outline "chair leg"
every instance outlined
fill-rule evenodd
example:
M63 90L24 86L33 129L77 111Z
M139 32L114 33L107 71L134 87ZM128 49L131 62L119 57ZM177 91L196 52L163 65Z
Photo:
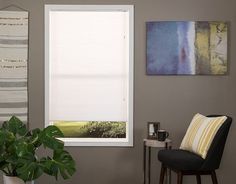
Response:
M201 177L198 173L196 176L197 182L197 184L201 184Z
M161 166L161 170L160 175L159 184L163 184L164 182L164 178L166 171L167 173L167 168L162 164Z
M216 175L215 171L212 171L211 174L211 176L213 184L218 184Z
M177 174L177 184L182 184L183 178L183 174L180 170Z

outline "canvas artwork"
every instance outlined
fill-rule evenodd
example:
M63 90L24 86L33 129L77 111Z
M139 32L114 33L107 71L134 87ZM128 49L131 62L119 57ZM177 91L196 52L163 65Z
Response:
M227 22L219 21L160 21L156 22L146 22L147 40L147 66L146 70L148 75L222 75L227 73L227 35L228 27Z
M0 11L0 124L5 121L9 119L12 115L18 116L23 122L27 123L28 114L28 110L27 75L28 51L28 12L24 11Z

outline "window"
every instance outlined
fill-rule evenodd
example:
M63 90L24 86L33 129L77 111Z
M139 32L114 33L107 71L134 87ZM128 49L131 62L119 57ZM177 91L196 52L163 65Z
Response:
M133 43L133 5L45 5L45 125L55 125L59 127L66 136L62 139L66 145L73 146L133 146Z

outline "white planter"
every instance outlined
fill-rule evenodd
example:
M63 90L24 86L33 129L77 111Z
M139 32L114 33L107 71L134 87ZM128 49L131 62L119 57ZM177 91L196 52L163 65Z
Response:
M3 183L6 184L34 184L33 180L32 182L27 182L25 183L24 181L17 177L14 177L3 175Z
M12 177L4 175L3 176L3 180L4 184L25 184L25 182L19 178L17 177Z

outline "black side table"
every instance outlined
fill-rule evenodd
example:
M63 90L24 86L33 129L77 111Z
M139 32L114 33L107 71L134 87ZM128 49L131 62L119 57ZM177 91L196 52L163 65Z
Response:
M151 155L151 148L160 148L171 149L171 145L172 141L169 139L164 140L166 141L161 141L149 139L144 139L143 142L143 177L144 179L143 183L146 184L146 178L147 176L148 184L150 184L150 175ZM171 184L171 172L172 171L168 170L166 179L167 178L166 182L167 184ZM148 147L148 166L146 171L146 159L147 161L146 150ZM146 177L146 173L148 174Z

